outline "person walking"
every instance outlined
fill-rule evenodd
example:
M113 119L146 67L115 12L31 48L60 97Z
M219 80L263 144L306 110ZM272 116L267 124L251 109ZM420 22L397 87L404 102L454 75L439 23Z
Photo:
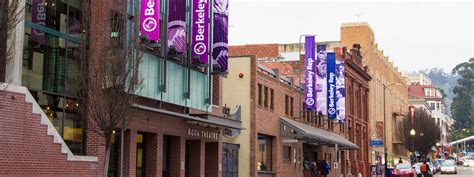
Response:
M323 159L320 165L321 177L327 177L328 173L329 175L330 169L330 165L324 160Z
M431 171L429 166L426 162L426 161L427 160L423 161L423 163L420 168L420 170L424 177L431 177Z

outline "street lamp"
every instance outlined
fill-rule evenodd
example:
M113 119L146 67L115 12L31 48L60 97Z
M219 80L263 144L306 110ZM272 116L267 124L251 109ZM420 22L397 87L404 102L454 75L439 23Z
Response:
M398 86L403 85L400 83L392 83L387 85L383 84L383 89L384 87L383 94L383 114L384 126L383 130L384 134L384 151L385 165L384 163L385 176L388 176L387 171L388 166L387 159L388 157L387 148L386 123L386 95L385 93L387 88L391 87L392 86Z
M412 137L412 142L413 156L415 160L416 158L416 153L414 143L415 135L416 133L414 129L411 129L410 134ZM415 162L415 161L416 160L412 161Z

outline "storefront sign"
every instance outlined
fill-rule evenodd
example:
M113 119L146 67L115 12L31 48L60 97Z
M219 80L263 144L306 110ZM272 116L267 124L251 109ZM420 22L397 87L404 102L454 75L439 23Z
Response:
M315 81L315 37L313 36L306 36L305 43L305 103L306 109L311 110L315 110L316 108L316 102Z
M327 105L326 101L327 97L327 81L326 77L327 63L326 59L327 57L326 49L326 45L317 45L317 51L316 70L317 79L316 77L316 83L317 97L316 95L317 103L317 111L321 113L323 115L327 115Z
M212 53L213 59L212 63L214 67L213 68L219 72L224 72L228 70L228 4L229 0L214 0L213 11L214 18L213 29L213 49Z
M169 48L172 44L174 46L177 52L177 53L181 54L185 52L186 48L187 41L186 40L186 0L170 0L169 3L168 27L168 46Z
M331 119L335 119L337 114L336 111L336 62L335 53L331 52L327 54L327 106L328 118Z
M345 86L344 67L344 61L336 61L336 112L337 114L335 119L342 123L345 122L346 118L345 111Z
M192 9L192 59L199 58L199 63L204 64L208 63L208 46L209 40L208 42L209 24L209 7L208 0L193 0Z
M153 41L158 40L159 40L160 32L160 23L159 25L160 19L160 0L141 0L140 22L140 29L141 27L140 34L142 36L147 36L149 40Z
M32 3L32 15L32 23L44 26L46 26L46 11L45 0L33 0ZM32 38L36 39L36 41L40 44L44 44L45 42L45 33L42 31L36 29L32 29L31 34Z
M193 128L188 128L188 136L191 136L203 138L217 140L219 139L219 133L217 132L213 132L199 129Z

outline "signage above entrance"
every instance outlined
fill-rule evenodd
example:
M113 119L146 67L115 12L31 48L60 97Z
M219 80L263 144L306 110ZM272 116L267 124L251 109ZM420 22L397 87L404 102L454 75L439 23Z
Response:
M188 128L188 136L198 137L203 138L217 140L219 139L219 133L215 132L214 132L203 130L198 129L194 128Z

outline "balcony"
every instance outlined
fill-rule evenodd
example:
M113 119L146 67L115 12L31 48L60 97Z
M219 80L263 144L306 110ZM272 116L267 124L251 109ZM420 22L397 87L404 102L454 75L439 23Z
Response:
M209 78L207 73L194 70L190 70L185 66L156 56L148 53L144 53L140 67L140 71L142 82L142 89L138 91L137 95L152 99L186 107L192 108L203 111L212 111L212 109L206 101L209 97ZM187 98L188 90L188 72L190 72L190 89L189 98Z

